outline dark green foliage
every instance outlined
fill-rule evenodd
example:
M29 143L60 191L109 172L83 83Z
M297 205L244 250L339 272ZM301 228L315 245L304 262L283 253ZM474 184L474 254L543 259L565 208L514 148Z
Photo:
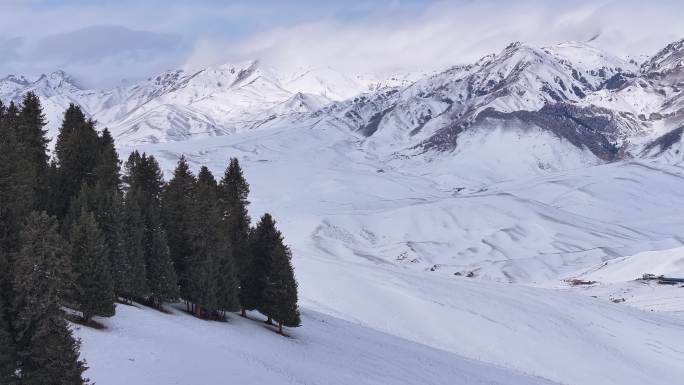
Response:
M113 190L120 191L121 187L120 162L118 155L116 151L114 141L108 129L104 129L100 137L100 158L97 166L94 171L95 173L97 184L99 184L103 190L109 191Z
M279 325L279 330L282 334L282 326L299 326L301 322L297 306L297 287L291 263L291 253L288 247L284 245L282 235L275 225L275 221L268 212L261 219L253 233L252 240L253 259L248 271L249 275L248 285L250 304L267 316L277 321Z
M189 300L210 313L218 311L228 311L237 309L238 305L237 290L237 283L229 238L223 228L221 209L218 204L217 195L217 184L213 176L206 167L202 167L198 175L197 182L188 231L191 247L191 256L189 273Z
M7 109L0 102L0 301L7 303L13 295L12 291L11 270L13 255L19 248L19 234L24 219L31 211L34 205L34 195L35 189L34 170L25 155L27 150L25 143L20 140L17 131L18 117L19 111L12 102Z
M57 231L57 220L44 213L32 213L27 219L21 235L21 248L17 256L14 268L14 307L16 314L14 322L21 384L34 385L52 384L69 385L83 384L82 374L86 368L84 362L80 361L78 352L79 344L72 336L64 317L61 305L65 290L66 282L70 281L68 247Z
M138 151L134 151L129 157L124 166L125 170L125 174L123 178L124 183L128 189L136 189L140 191L141 195L150 200L159 201L164 185L163 174L156 159L152 156L147 156L144 152L141 156Z
M297 302L298 298L297 289L297 283L294 277L293 269L291 263L291 253L288 247L278 244L273 253L270 269L267 275L260 311L265 315L275 320L279 326L279 332L282 332L282 326L295 327L300 326L301 322Z
M72 268L74 275L75 296L72 298L76 305L76 309L81 311L85 322L89 321L95 315L110 317L114 315L114 303L115 299L110 269L110 263L105 250L105 240L93 214L83 207L78 218L71 227L70 235Z
M219 205L222 212L224 228L231 242L234 265L239 287L245 287L246 269L251 258L251 251L249 243L250 219L247 209L249 189L249 185L244 177L237 158L231 158L230 163L218 187L218 193ZM247 299L242 297L244 294L240 291L240 303L244 303Z
M178 297L178 293L177 278L175 273L173 264L170 258L166 235L160 223L150 229L150 244L146 263L147 269L147 283L150 294L149 299L152 305L156 307L160 307L164 301L175 301Z
M125 164L126 173L123 179L127 189L126 202L131 204L131 208L139 211L135 216L139 215L140 221L133 223L139 228L131 229L136 237L142 234L142 247L147 279L147 297L154 306L161 306L161 301L176 299L178 294L177 285L177 280L169 252L166 235L162 225L161 212L161 194L164 185L162 172L155 158L144 154L140 155L137 151L131 154ZM131 222L126 225L132 227Z
M114 284L113 288L115 294L122 294L119 283L125 281L121 276L117 274L123 270L120 264L127 257L124 253L125 237L125 226L126 228L124 203L122 194L115 190L106 190L103 186L98 183L95 188L93 210L98 224L101 229L104 236L105 249L106 257L109 262Z
M20 140L17 130L18 110L13 103L7 109L0 105L0 250L7 252L15 251L18 245L18 237L23 219L32 209L34 205L34 171L26 155L28 150L25 143Z
M15 373L17 368L17 364L15 356L14 343L9 323L9 312L6 311L7 306L5 305L4 301L0 301L0 384L6 384L8 385L16 383Z
M188 234L192 249L190 262L188 300L207 310L212 311L218 308L218 283L215 278L220 266L219 262L221 251L218 246L224 240L220 238L220 214L218 210L216 198L216 181L207 168L203 167L198 175L197 185L191 215L189 219Z
M148 291L146 279L145 256L145 227L138 201L135 197L136 192L132 191L128 193L127 198L124 204L124 220L125 226L122 233L122 252L113 264L113 273L115 284L115 290L117 294L128 299L143 298Z
M282 236L275 226L275 222L270 214L266 213L261 219L251 234L250 238L251 252L251 258L244 271L243 285L241 288L241 293L242 307L248 310L252 310L259 309L263 302L263 293L266 286L267 273L269 273L273 256L276 252L277 247L282 244Z
M79 106L71 104L65 113L64 119L56 143L55 152L59 167L59 183L53 190L57 203L54 208L57 216L61 218L67 213L70 202L79 191L83 183L90 186L94 185L97 178L95 171L102 157L102 148L100 139L97 134L94 121L86 119Z
M190 170L187 161L182 156L175 170L174 175L167 185L162 195L162 213L163 221L167 234L170 255L176 270L181 297L188 299L190 258L192 251L191 241L189 237L190 232L188 219L191 214L195 191L196 179Z
M46 173L48 165L47 145L49 141L45 136L47 132L44 128L46 121L39 98L32 92L28 92L24 96L18 116L17 129L18 138L24 143L24 155L34 176L33 180L34 198L34 209L43 211L46 207L48 199L46 184Z
M219 267L216 274L217 286L217 309L223 311L234 311L239 309L238 282L232 251L229 241L225 240L221 240L217 246L217 253L219 257L218 262Z

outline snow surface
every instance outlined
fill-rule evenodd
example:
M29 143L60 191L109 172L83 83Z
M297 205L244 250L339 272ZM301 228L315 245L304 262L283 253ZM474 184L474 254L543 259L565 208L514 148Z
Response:
M175 308L170 315L155 310L119 305L116 317L100 321L106 325L106 331L77 327L76 333L82 338L82 352L91 368L86 374L100 385L136 384L141 385L188 385L229 383L252 384L388 384L551 385L550 381L485 364L379 332L309 310L303 313L304 328L288 331L290 338L281 337L263 323L259 314L249 314L256 319L248 320L232 314L227 323L201 321Z
M588 285L577 286L573 288L580 293L628 305L644 310L666 312L684 317L684 284L666 285L660 284L656 281L639 280L645 274L663 275L667 277L684 278L684 247L676 248L643 252L628 256L613 259L589 268L577 274L576 278L592 283Z
M40 93L53 126L68 103L76 102L115 132L123 159L135 148L157 156L168 177L181 154L186 156L195 170L205 164L219 177L232 156L239 158L252 188L250 213L255 220L265 212L272 212L292 249L305 325L291 332L293 339L280 338L257 323L232 316L229 324L201 322L175 310L173 315L121 306L104 331L79 328L84 354L91 366L90 376L99 383L208 383L234 377L246 383L463 383L636 385L678 383L684 375L684 289L632 281L647 269L678 274L682 262L677 255L684 242L684 155L682 138L661 150L640 151L650 141L682 124L681 43L670 45L640 69L581 42L541 48L516 43L473 64L418 78L406 74L386 77L344 75L329 69L307 68L288 74L251 62L194 70L172 70L136 84L105 91L83 90L67 75L58 71L34 82L18 76L0 79L0 98L12 100L31 88ZM606 164L581 145L576 146L543 127L516 123L469 126L482 110L532 111L557 101L589 107L607 106L624 127L616 135L627 151L623 161ZM450 151L439 152L419 146L439 134L471 127L459 133ZM615 90L602 89L604 82L622 70L634 72ZM587 275L599 282L589 286L570 286L566 280Z
M471 138L468 145L447 157L429 153L407 157L380 152L373 141L331 124L263 129L231 136L135 146L158 157L168 176L180 155L185 154L196 170L203 163L220 176L230 157L239 157L252 188L250 213L256 218L266 210L273 213L293 250L302 307L440 350L564 384L635 384L676 382L684 373L684 317L669 311L647 312L562 286L563 280L602 262L646 250L682 246L684 170L680 166L644 161L631 161L594 165L587 163L583 151L555 137L497 130ZM123 157L131 148L121 147Z
M592 269L587 273L582 276L586 278L606 283L624 282L634 280L640 278L645 274L663 275L667 277L684 278L684 247L679 247L671 249L658 251L650 251L639 253L635 255L618 258L608 261L601 265Z

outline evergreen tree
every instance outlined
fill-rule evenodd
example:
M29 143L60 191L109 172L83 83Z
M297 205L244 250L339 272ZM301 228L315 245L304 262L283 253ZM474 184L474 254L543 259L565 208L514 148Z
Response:
M110 317L114 315L114 303L115 299L111 277L110 262L105 251L105 241L93 214L83 207L78 218L72 226L70 234L72 265L75 281L76 291L74 299L77 309L81 311L85 323L89 322L94 315Z
M0 245L0 249L10 252L17 250L19 230L24 217L31 211L34 204L34 172L26 154L28 150L25 143L20 138L17 130L18 116L18 110L12 102L7 109L0 105Z
M149 298L153 307L160 308L164 301L175 301L178 297L178 293L177 278L169 254L169 249L167 243L166 235L160 224L156 224L150 231L150 243L147 262L147 283L150 293Z
M96 181L103 189L108 191L113 190L120 191L121 187L120 162L118 154L116 150L114 140L109 130L105 128L100 137L100 149L101 153L98 165L95 169Z
M7 109L0 102L0 301L7 303L13 297L11 276L12 254L18 250L20 230L25 216L29 214L34 204L34 177L33 170L26 156L26 145L19 139L17 131L18 110L12 102Z
M95 169L98 165L102 155L100 140L95 129L95 122L91 120L86 120L85 116L78 106L71 104L67 110L56 142L55 151L59 167L59 185L56 189L58 194L52 198L58 200L55 206L57 217L62 218L67 213L70 202L79 191L84 182L90 186L95 185L96 177Z
M174 172L174 176L166 186L162 195L162 214L164 226L167 232L169 251L177 274L181 297L188 299L189 281L189 266L192 247L190 238L189 218L191 214L197 180L190 170L185 158L181 157Z
M144 153L142 155L137 151L133 151L124 165L125 171L123 181L127 189L138 189L142 197L151 201L156 204L148 209L153 210L157 208L164 186L163 175L158 163L153 156L149 156Z
M15 374L17 367L14 348L14 343L8 319L10 313L6 311L7 306L4 301L0 301L0 384L4 384L11 385L16 383L16 379Z
M24 96L18 116L17 126L18 134L18 138L24 143L24 155L27 159L34 177L33 182L34 195L35 199L34 204L34 208L38 210L45 210L48 198L46 184L46 175L48 164L47 144L50 142L46 137L47 130L44 129L46 122L40 100L33 92L28 92Z
M125 226L122 233L121 253L113 265L113 274L115 282L115 290L118 295L127 299L140 299L144 297L148 291L146 277L147 276L145 264L145 249L144 245L145 237L145 226L140 207L139 208L138 201L135 197L137 191L129 191L124 202L124 215L123 215Z
M219 238L218 243L215 247L218 258L218 269L215 275L215 279L217 282L217 309L224 312L229 311L234 311L240 309L240 305L238 291L239 286L233 256L232 249L228 240L225 234L219 234Z
M20 381L22 385L42 385L47 384L76 385L85 384L82 375L86 368L85 363L79 360L79 344L74 339L65 320L61 305L66 283L70 276L67 251L68 247L57 231L58 224L56 219L45 214L33 212L27 219L21 235L21 246L14 268L14 307L16 314L14 325L16 336Z
M131 201L132 207L139 210L141 228L134 231L141 231L145 268L147 272L147 280L148 298L154 306L159 306L162 300L169 300L177 298L177 279L169 253L166 235L162 226L161 213L161 195L164 185L162 172L154 156L141 155L136 151L131 154L125 164L126 173L123 179L127 189L126 202Z
M246 270L251 258L251 251L249 243L250 219L247 209L248 202L249 185L244 177L237 158L231 158L230 162L218 187L219 204L221 209L224 223L224 227L232 246L232 253L235 266L235 273L238 279L238 283L239 287L245 287L247 275ZM241 304L249 300L243 297L246 293L240 291L239 295ZM242 315L245 316L245 307L241 306Z
M209 314L218 309L218 297L219 283L215 277L220 268L222 239L220 235L220 214L218 210L216 194L217 185L213 176L206 167L202 167L198 175L196 192L188 229L192 249L189 273L189 282L188 299L196 305L195 311L197 315L203 316L203 310Z
M279 242L274 247L269 271L267 275L265 287L263 293L260 311L277 322L279 333L283 333L282 326L295 327L300 326L301 322L297 302L298 298L297 289L297 283L294 277L293 269L291 263L291 253L288 247Z
M277 248L282 244L282 236L275 226L275 222L269 213L263 215L256 227L252 232L250 237L251 253L251 258L245 269L243 282L244 284L241 288L241 293L242 307L249 310L261 309L263 302L263 295L274 254L277 252Z

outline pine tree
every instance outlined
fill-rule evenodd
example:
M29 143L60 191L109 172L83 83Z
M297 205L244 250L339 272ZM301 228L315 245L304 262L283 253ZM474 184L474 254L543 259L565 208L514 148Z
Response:
M7 109L0 102L0 299L7 303L12 296L11 266L13 253L18 250L20 230L25 216L29 214L34 204L34 177L33 170L26 156L26 146L18 137L17 129L18 115L18 110L12 102Z
M112 190L121 191L120 159L116 150L114 140L109 130L105 128L102 133L99 139L101 152L97 167L95 169L96 183L100 185L102 189L108 191Z
M145 199L149 199L158 203L164 186L163 175L158 163L153 156L149 156L144 153L141 155L137 150L130 154L128 160L124 163L125 173L123 181L127 189L137 189ZM156 207L150 207L150 209L156 209Z
M115 315L114 303L115 299L110 269L110 263L105 250L105 241L93 214L83 207L78 218L72 226L70 234L72 265L75 281L76 291L74 299L77 309L81 311L85 323L89 322L94 315L109 317Z
M131 154L125 164L126 173L123 179L127 190L126 201L135 204L133 208L139 210L141 228L134 231L142 231L142 238L143 252L147 277L148 298L154 306L159 306L162 300L168 300L177 298L177 279L169 253L166 235L162 226L161 213L161 195L164 185L162 172L154 156L141 155L136 151Z
M65 320L61 306L66 284L70 276L66 241L61 238L57 230L58 224L56 219L45 214L34 212L27 218L21 236L21 248L18 254L14 268L14 307L16 314L14 325L16 336L20 381L22 385L42 385L47 384L76 385L85 384L82 375L86 368L85 363L79 360L79 344L73 337Z
M21 141L17 130L18 122L18 110L12 102L7 109L0 107L0 249L8 251L15 251L18 244L19 231L23 218L31 211L34 204L34 172L26 154L28 150L25 143Z
M213 176L206 167L202 167L198 175L196 192L188 229L188 236L191 241L192 250L189 271L189 281L188 300L196 305L196 314L202 316L202 310L210 314L218 308L218 297L219 283L216 278L217 272L220 268L221 252L220 223L220 214L217 207L216 192L217 185Z
M14 343L8 320L9 314L6 310L7 307L4 301L0 301L0 384L5 384L9 385L16 384L16 379L15 374L17 369L17 365L14 348Z
M90 186L95 185L96 177L95 169L98 165L102 155L100 139L97 134L94 121L86 119L80 107L71 104L67 110L56 142L55 151L59 167L59 186L55 189L58 193L53 199L58 200L55 209L58 218L62 218L68 211L69 204L79 191L84 182Z
M260 309L263 303L263 295L266 284L267 276L270 271L272 260L278 246L282 244L282 236L275 226L275 222L269 213L263 215L256 227L252 232L250 237L251 253L251 258L245 269L244 278L243 280L244 284L241 288L242 307L248 310Z
M271 259L271 263L262 297L262 303L260 307L261 312L278 323L278 327L279 333L283 333L282 326L297 327L301 325L300 315L297 304L298 299L297 288L297 283L294 277L293 269L291 263L291 253L288 247L280 243L275 245Z
M47 144L50 142L46 137L47 130L44 129L46 122L40 100L33 92L28 92L24 96L18 116L17 129L18 133L18 137L23 143L26 151L24 156L26 157L34 177L33 181L34 197L35 197L34 206L35 210L45 210L48 198L46 184L46 175L48 164Z
M114 281L114 290L117 295L123 295L123 290L127 279L119 275L126 269L122 265L126 260L127 256L123 255L124 249L124 231L125 223L122 188L120 160L112 137L108 129L104 129L100 137L101 154L98 166L94 170L96 177L95 185L92 189L91 207L97 222L104 236L105 249Z
M216 246L216 251L218 259L218 269L214 279L217 281L217 309L221 311L234 311L240 309L239 296L239 282L237 278L236 270L234 262L232 248L225 234L219 234L218 244Z
M163 221L167 234L170 255L176 270L181 297L188 299L189 281L189 262L192 251L191 241L189 237L189 222L197 180L190 170L185 158L181 157L175 170L174 175L165 188L162 197L162 213Z
M147 269L147 283L150 293L149 298L153 307L160 308L164 301L175 301L178 297L178 293L177 278L175 273L173 264L170 259L166 236L164 231L159 223L151 229L149 253L146 263Z
M129 300L134 299L142 299L146 295L148 291L146 278L147 276L145 264L145 224L142 217L142 213L135 195L138 193L134 190L128 192L124 205L124 223L126 224L122 234L122 252L119 259L113 264L113 275L115 278L115 289L118 295Z
M230 162L218 187L218 197L224 223L224 227L232 246L232 252L235 269L235 273L238 279L238 284L241 288L245 286L246 272L247 267L251 258L251 252L249 243L250 219L247 209L248 203L249 185L244 177L237 158L231 158ZM239 293L240 299L240 304L244 303L247 299L242 297L244 294L241 289ZM241 306L242 315L245 316L245 307Z

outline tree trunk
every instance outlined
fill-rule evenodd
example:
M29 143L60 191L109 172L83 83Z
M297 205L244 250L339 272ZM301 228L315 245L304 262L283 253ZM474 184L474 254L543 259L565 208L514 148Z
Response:
M279 334L283 335L281 334L283 334L283 330L282 326L283 326L282 322L278 322L278 330Z
M246 310L245 308L241 308L241 316L246 318Z
M264 322L269 325L273 325L272 319L271 317L267 317L269 318Z

